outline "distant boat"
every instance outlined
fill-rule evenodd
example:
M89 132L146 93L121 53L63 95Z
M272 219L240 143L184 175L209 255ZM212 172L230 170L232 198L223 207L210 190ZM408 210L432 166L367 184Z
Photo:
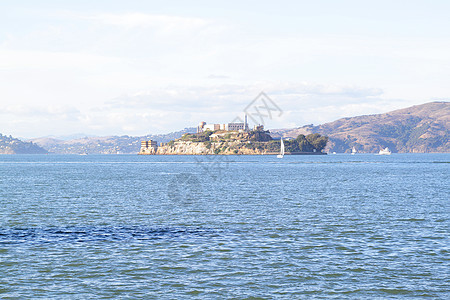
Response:
M282 158L284 157L285 149L284 143L282 137L281 139L281 150L279 155L277 155L277 158Z
M387 146L385 149L380 150L378 154L381 155L390 155L391 153L391 152Z
M352 150L351 154L353 155L357 153L357 151L355 147L353 147Z

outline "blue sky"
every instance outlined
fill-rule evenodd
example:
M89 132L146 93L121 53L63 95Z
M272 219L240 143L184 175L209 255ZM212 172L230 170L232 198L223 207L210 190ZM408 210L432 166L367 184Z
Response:
M450 93L450 36L450 1L188 1L128 1L0 1L0 133L29 138L50 135L63 135L81 132L94 135L139 135L169 132L196 125L199 121L228 122L243 114L243 110L261 91L265 91L283 111L282 115L266 121L268 128L295 127L313 123L318 124L349 116L378 113L432 101L448 101Z

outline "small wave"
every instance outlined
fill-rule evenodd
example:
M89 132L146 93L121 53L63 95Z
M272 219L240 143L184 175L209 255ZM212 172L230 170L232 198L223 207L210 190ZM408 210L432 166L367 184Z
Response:
M413 291L405 289L399 288L382 288L374 290L376 292L380 292L385 294L394 295L404 295L413 293Z

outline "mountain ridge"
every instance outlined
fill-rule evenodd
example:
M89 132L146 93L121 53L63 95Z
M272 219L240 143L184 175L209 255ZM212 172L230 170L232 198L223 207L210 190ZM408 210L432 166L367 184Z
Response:
M378 152L381 148L388 147L394 152L407 153L450 152L449 132L450 128L450 102L431 102L385 113L343 118L327 123L316 126L308 125L292 129L279 129L271 130L272 136L277 137L294 137L300 134L318 133L329 137L328 151L341 152L349 152L353 146L358 152L373 153Z

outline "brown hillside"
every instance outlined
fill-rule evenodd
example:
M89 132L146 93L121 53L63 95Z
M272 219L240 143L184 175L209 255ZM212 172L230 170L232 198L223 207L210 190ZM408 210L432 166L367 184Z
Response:
M415 153L436 152L450 152L449 132L450 130L450 102L433 102L428 104L419 105L382 114L361 116L349 118L345 118L329 123L317 126L306 126L299 128L288 130L271 130L275 137L277 135L296 137L299 133L306 134L314 132L329 136L330 140L329 144L327 148L331 151L342 152L349 152L353 145L360 152L378 152L381 148L388 147L394 152L411 152Z

